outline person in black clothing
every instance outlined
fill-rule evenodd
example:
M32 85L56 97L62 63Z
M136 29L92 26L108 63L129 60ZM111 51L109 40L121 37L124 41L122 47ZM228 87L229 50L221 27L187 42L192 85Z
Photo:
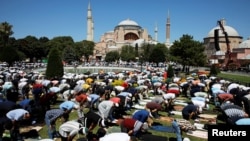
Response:
M103 119L102 118L101 116L96 113L92 111L90 111L86 113L83 118L78 119L78 122L82 123L84 127L88 128L89 133L91 133L96 126L99 126L103 128L107 126L108 124L108 122Z
M182 115L183 119L190 120L191 119L195 120L198 116L199 112L199 107L191 103L189 103L189 104L185 106L182 110Z

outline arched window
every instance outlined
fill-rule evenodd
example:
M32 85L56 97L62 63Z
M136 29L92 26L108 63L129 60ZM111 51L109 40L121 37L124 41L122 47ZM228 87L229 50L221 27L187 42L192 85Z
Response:
M135 34L133 33L128 33L124 36L124 40L136 40L140 38Z

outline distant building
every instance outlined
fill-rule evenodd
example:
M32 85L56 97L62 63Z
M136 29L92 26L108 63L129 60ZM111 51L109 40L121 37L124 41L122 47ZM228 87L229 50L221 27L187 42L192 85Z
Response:
M148 44L157 44L158 42L158 28L156 24L154 31L155 32L155 36L153 39L149 34L147 30L139 25L138 23L133 20L129 19L126 19L122 21L116 26L115 26L113 30L105 32L101 37L99 42L96 42L94 52L92 58L94 59L101 60L105 58L107 52L112 51L120 51L121 47L127 45L135 46L138 45L138 47L142 47L140 46L145 43ZM87 21L87 40L92 41L93 41L94 30L92 12L89 2L88 8ZM170 21L169 12L168 15L166 27L166 44L165 42L166 47L170 47L171 46L170 39Z
M223 62L225 58L225 53L227 52L227 48L226 39L224 34L220 26L218 24L217 26L211 29L208 34L207 37L204 38L205 54L207 55L207 59L210 64L215 64ZM231 55L231 59L238 63L244 63L238 60L250 59L248 54L249 54L248 50L250 49L249 38L248 40L243 42L243 37L238 34L237 29L236 31L233 27L226 25L226 23L225 19L222 19L221 22L224 28L224 31L227 32L229 43ZM217 30L215 29L219 29L219 35L218 39L220 50L217 51L215 47L214 34L214 30ZM243 44L244 42L244 46Z
M140 48L143 43L155 43L152 38L148 33L146 29L144 29L136 22L132 20L128 19L127 19L122 21L116 26L115 27L113 31L106 32L103 36L102 34L100 42L97 42L95 47L95 51L94 53L97 58L101 58L101 56L105 56L106 53L110 51L120 51L122 46L128 45L136 47L136 43Z

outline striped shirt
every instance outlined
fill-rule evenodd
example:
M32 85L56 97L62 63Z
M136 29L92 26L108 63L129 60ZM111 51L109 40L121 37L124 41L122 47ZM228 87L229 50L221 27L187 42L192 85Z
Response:
M49 119L51 124L53 122L58 118L61 117L64 113L65 112L61 109L50 109L52 110L48 110L45 115L45 117Z
M232 117L244 117L245 113L243 110L238 109L234 108L229 108L231 109L227 109L223 112L225 112L227 116L231 118Z

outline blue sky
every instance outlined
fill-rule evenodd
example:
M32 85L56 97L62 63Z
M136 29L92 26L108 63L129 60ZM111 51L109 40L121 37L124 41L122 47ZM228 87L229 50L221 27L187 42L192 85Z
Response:
M94 21L94 38L95 42L99 41L102 34L108 31L110 31L123 20L129 19L133 20L148 31L150 35L154 38L154 30L156 23L158 27L158 41L164 43L166 40L166 21L169 10L171 21L171 30L170 41L178 40L183 34L187 34L193 36L194 40L203 41L203 38L207 36L208 32L217 25L217 21L225 17L227 25L232 27L237 30L240 36L245 40L250 36L250 7L250 0L0 0L0 22L7 22L13 26L12 30L15 33L11 36L17 39L24 38L29 35L34 36L38 38L43 37L47 37L51 39L58 36L71 36L75 42L85 40L87 32L87 9L89 1L91 2L92 14Z

